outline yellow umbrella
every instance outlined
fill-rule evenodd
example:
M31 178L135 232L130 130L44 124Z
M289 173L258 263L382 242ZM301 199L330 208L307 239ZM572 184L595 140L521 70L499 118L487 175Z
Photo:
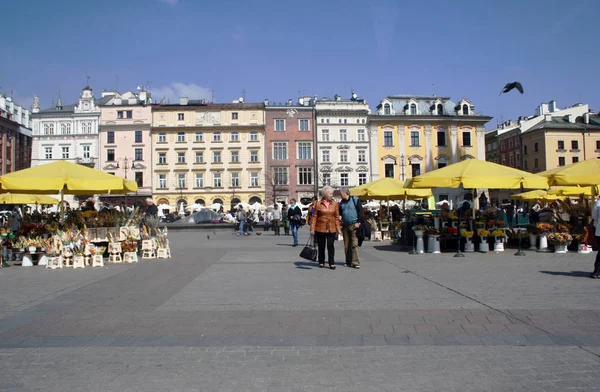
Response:
M538 174L548 178L549 185L578 186L588 186L600 184L600 159L596 159L594 158L543 172Z
M0 195L0 204L32 204L49 205L53 205L58 204L58 200L54 198L47 196L43 195L23 194L17 194L5 193Z
M550 201L561 199L558 195L550 195L546 190L537 189L539 190L534 190L526 192L515 194L510 197L512 200L533 201L539 200Z
M20 193L50 194L54 193L71 194L108 193L118 194L135 192L139 189L136 183L89 167L64 161L59 161L19 171L0 176L0 189L5 192Z
M591 187L566 186L561 186L563 187L558 187L554 189L550 189L548 192L549 195L569 196L578 197L583 195L587 197L592 196L592 191ZM595 192L597 195L597 184Z
M431 189L413 189L405 188L403 181L392 178L384 178L350 189L351 195L363 198L378 200L399 199L421 199L426 198L432 195Z
M505 166L485 161L474 159L468 159L412 178L407 181L405 186L409 188L457 188L461 186L468 189L482 188L501 189L517 189L521 188L540 189L544 189L548 187L548 182L546 178L538 175Z

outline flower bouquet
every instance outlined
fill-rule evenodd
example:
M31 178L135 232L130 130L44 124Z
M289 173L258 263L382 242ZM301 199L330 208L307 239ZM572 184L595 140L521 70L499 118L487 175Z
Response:
M538 230L540 234L546 234L551 231L554 227L553 225L547 222L538 222L537 224L536 222L536 227Z
M547 235L548 240L551 244L558 245L568 245L572 242L573 238L569 233L559 232L554 232L556 233L551 233Z
M477 230L477 235L481 237L488 237L490 235L490 231L485 229L481 229Z
M462 236L466 238L470 238L473 237L474 233L473 231L463 230L462 229L461 234Z
M137 252L138 242L134 240L130 239L127 240L122 242L122 248L123 252Z
M428 235L438 235L441 233L438 230L433 227L430 227L426 229L425 233Z
M505 237L505 234L503 230L497 229L493 231L489 234L489 236L494 237Z

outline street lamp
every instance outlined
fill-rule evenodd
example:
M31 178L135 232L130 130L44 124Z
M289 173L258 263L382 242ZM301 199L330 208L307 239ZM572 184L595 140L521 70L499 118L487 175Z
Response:
M120 163L121 162L123 162L124 176L125 179L127 179L127 172L129 168L129 162L131 162L131 167L132 171L135 167L135 159L126 157L124 158L120 158L116 160L117 163L116 168L119 169L121 168Z
M400 160L401 178L403 182L405 179L405 164L404 160L405 158L404 154L401 154L400 156Z

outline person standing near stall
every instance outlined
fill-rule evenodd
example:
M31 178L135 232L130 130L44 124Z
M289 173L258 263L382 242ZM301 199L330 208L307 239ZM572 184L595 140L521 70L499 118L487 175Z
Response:
M287 214L290 227L293 237L293 245L294 247L298 246L298 230L302 224L302 213L301 209L297 205L295 199L291 199L290 202L291 206L288 210Z

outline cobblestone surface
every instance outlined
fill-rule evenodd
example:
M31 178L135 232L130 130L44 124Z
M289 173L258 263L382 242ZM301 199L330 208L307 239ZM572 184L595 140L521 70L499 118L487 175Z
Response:
M172 234L173 260L146 260L136 265L110 265L103 269L58 270L12 267L0 271L0 283L4 293L0 302L0 390L16 391L398 391L599 391L597 373L600 366L600 282L585 277L595 255L553 255L531 253L521 258L506 254L469 254L465 259L453 259L451 254L410 256L385 243L366 244L361 251L362 269L323 270L298 258L299 248L290 248L291 238L269 236L238 238L226 233L211 234L186 232Z

